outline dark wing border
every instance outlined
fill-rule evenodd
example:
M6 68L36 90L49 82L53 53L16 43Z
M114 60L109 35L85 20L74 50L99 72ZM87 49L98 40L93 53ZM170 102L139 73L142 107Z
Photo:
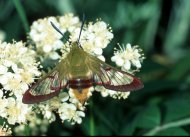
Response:
M38 82L34 84L24 93L23 97L22 102L26 104L30 104L39 103L47 100L54 97L55 96L57 96L61 90L62 89L66 87L66 83L65 85L62 84L62 80L59 79L59 75L58 71L57 71L54 70L49 73L43 78L38 81ZM41 92L35 91L35 89L39 87L41 85L48 83L43 90L45 91ZM49 91L51 90L53 92L49 93L46 93L46 91L50 90Z
M144 87L144 86L141 80L133 75L115 68L96 58L94 61L95 65L92 65L93 68L92 69L94 68L95 72L94 77L95 81L95 85L98 85L103 86L107 89L113 90L115 91L126 92L138 90ZM115 77L118 77L114 79L114 83L110 73L113 72L115 73ZM132 80L130 83L126 80L123 80L122 77L129 78L133 79Z

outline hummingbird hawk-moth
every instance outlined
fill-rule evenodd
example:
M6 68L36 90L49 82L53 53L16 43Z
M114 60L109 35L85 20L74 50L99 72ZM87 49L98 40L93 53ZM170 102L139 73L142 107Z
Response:
M65 58L60 61L53 70L50 71L47 75L43 77L33 85L24 93L23 98L23 103L28 104L38 103L49 99L59 94L61 90L67 88L71 88L76 98L83 104L87 99L87 95L90 87L97 85L102 86L108 89L116 91L125 92L137 90L143 88L143 84L140 79L129 73L122 71L107 64L101 60L90 54L84 51L82 47L79 42L84 23L83 21L80 32L79 37L77 42L70 43L70 51ZM63 35L63 34L51 21L51 24L57 31Z

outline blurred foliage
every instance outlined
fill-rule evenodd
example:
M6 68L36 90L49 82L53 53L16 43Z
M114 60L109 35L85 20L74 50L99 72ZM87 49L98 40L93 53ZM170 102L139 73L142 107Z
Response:
M142 90L132 93L130 97L126 100L116 100L109 98L102 98L99 93L94 93L92 99L94 103L92 109L88 108L87 112L82 124L73 126L67 124L63 124L59 121L53 123L49 128L48 135L123 135L190 135L189 125L190 111L190 60L190 42L189 38L190 34L190 0L131 0L52 0L21 0L23 8L19 10L19 5L15 8L14 0L0 0L0 29L6 32L6 41L12 41L12 39L25 41L27 32L27 22L31 25L34 20L48 16L53 16L62 15L68 12L72 12L81 17L82 13L86 13L87 21L94 21L98 18L100 18L109 24L113 28L114 38L109 46L105 50L105 56L110 58L113 54L113 48L117 47L117 43L130 43L133 45L138 45L144 50L146 59L141 70L137 75L142 78L145 86ZM26 16L27 21L19 13L22 10ZM175 124L179 122L181 124Z

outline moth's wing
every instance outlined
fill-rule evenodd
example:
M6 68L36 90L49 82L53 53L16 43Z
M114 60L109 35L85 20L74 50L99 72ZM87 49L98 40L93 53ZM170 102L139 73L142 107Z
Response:
M91 61L94 63L91 63L91 65L94 75L95 84L97 85L101 85L105 87L107 89L124 92L132 91L140 89L144 87L143 84L140 79L134 76L133 75L123 71L117 69L96 58L95 57L91 57Z
M59 72L56 70L52 70L51 72L46 75L46 76L41 79L36 83L33 85L24 93L22 101L24 102L22 103L29 104L38 103L44 101L45 101L59 94L60 90L66 87L66 83L67 84L66 80L60 80L59 76Z

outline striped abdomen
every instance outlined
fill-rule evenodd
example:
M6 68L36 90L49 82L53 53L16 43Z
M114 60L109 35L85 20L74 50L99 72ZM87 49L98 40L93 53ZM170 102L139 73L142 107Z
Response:
M83 104L85 103L85 102L89 97L89 91L91 86L92 88L93 84L93 79L71 79L73 80L69 80L68 83L69 89L70 87L72 91L76 98Z
M80 89L92 87L90 86L93 86L93 79L71 79L73 80L69 80L68 83L69 87L73 89L78 89L80 92Z

